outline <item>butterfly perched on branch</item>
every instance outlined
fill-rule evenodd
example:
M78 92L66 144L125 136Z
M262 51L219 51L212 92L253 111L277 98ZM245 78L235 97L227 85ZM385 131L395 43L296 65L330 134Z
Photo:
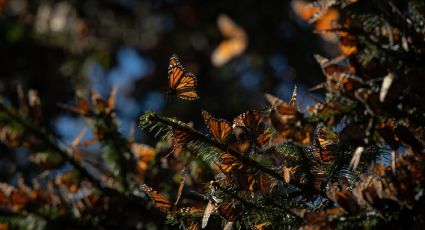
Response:
M332 161L336 159L335 158L337 148L336 148L339 142L339 138L337 134L329 129L322 126L318 126L315 132L315 143L319 150L320 159L324 162L327 163Z
M270 94L265 94L266 98L271 105L270 119L273 126L280 132L287 130L289 125L293 125L300 119L301 115L297 108L296 103L296 87L295 87L291 98L291 102L287 103L274 96Z
M263 120L263 116L262 111L256 110L250 110L236 117L233 121L233 125L237 138L241 145L244 145L248 143L247 152L255 147L262 147L268 144L271 137L271 133L267 128Z
M235 157L228 153L222 153L219 157L219 161L217 165L222 172L226 174L228 174L232 173L235 169L238 170L242 169L244 166L242 162L240 161Z
M141 187L149 196L154 202L156 207L157 208L161 211L168 214L175 213L184 213L188 214L199 213L203 213L203 210L198 208L192 207L185 207L178 209L175 204L169 200L164 196L149 186L145 184L144 183Z
M319 55L314 55L315 59L320 64L323 73L326 77L326 82L315 87L311 89L312 91L320 88L324 86L328 91L333 92L339 91L353 97L353 92L358 89L365 86L365 82L360 78L355 75L356 71L353 66L340 63L342 59L338 57L334 59L330 60Z
M156 207L157 208L161 211L167 213L171 211L174 207L174 203L170 201L164 196L163 195L158 193L157 191L145 184L144 185L143 183L142 188L149 196L154 202Z
M216 140L222 143L226 143L231 135L232 135L233 131L231 123L223 119L219 119L215 118L208 113L208 112L203 110L202 113L203 118L205 123L208 127L215 140Z
M168 95L174 95L181 99L188 100L194 100L199 98L196 89L197 83L197 79L195 75L191 73L186 71L178 59L177 55L173 54L170 59L169 63L168 72L168 82L169 88Z

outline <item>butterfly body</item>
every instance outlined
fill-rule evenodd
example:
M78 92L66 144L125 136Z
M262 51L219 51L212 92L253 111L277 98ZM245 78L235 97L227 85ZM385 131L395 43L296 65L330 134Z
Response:
M195 75L191 73L186 71L178 59L177 55L173 54L170 59L168 69L168 82L169 88L168 95L172 95L185 100L194 100L199 98L196 89L197 83L197 79Z

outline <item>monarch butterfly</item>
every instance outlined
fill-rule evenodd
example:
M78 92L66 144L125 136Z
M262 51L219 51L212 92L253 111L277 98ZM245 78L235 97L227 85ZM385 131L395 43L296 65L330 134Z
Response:
M279 132L283 132L287 130L291 124L293 124L299 119L300 115L296 108L296 87L295 87L291 100L289 104L270 94L265 94L266 98L272 106L272 111L270 112L270 116L272 124Z
M332 75L340 73L347 73L351 75L354 75L356 71L354 67L348 64L349 65L345 65L342 61L346 58L339 56L330 60L318 54L315 54L314 57L321 67L322 71L325 75Z
M338 57L332 60L329 60L319 55L315 55L314 57L320 65L324 74L327 78L326 82L319 85L310 90L315 90L321 88L326 87L328 91L341 91L349 95L353 96L353 91L360 88L364 87L365 83L362 79L355 76L355 68L349 65L340 64L341 58Z
M327 75L327 80L326 87L327 87L329 91L342 91L342 92L351 94L354 90L358 89L364 86L364 82L359 78L349 74L335 72L335 73L331 75Z
M240 190L254 192L252 191L256 191L258 188L256 181L257 182L256 178L254 174L249 172L240 171L236 173L233 173L233 177L235 182L238 186Z
M218 119L211 116L208 112L203 110L202 114L204 121L208 127L215 140L220 141L218 142L226 143L233 131L231 124L231 123L223 119Z
M192 139L187 133L176 128L173 128L171 137L172 143L172 151L164 157L168 157L171 154L178 158L181 155L189 150L187 147L190 143ZM182 123L180 124L188 127L192 127L194 125L191 123Z
M167 213L171 211L174 207L174 203L170 201L162 195L158 193L158 192L147 185L143 183L142 188L150 197L155 203L155 206L161 211Z
M333 1L317 1L312 3L302 0L292 1L292 8L297 15L304 21L313 24L315 30L319 32L325 32L334 28L334 24L339 18L339 13L336 9L330 8L334 3ZM322 38L329 42L336 43L338 38L334 34L328 33L322 33Z
M178 209L176 209L176 207L174 203L169 200L152 188L145 184L144 183L141 187L149 196L154 202L156 207L161 211L168 214L169 213L203 213L203 210L198 208L192 207L185 207Z
M253 133L261 131L264 127L264 125L261 121L262 116L260 112L256 110L251 110L241 114L234 119L234 126L244 127L248 129L249 132Z
M194 100L199 98L196 91L197 81L196 76L189 72L187 72L181 64L177 56L178 55L173 54L170 59L169 63L168 72L168 82L169 88L168 95L175 95L180 98L186 100Z
M228 174L232 173L235 169L238 170L242 169L244 165L238 159L232 155L228 153L222 153L220 157L219 163L218 166L223 173Z
M140 173L143 174L148 170L150 161L155 157L156 153L155 149L147 145L140 144L136 143L132 143L131 146L131 150L133 154L137 160L137 167Z
M337 34L340 41L339 47L341 51L342 54L347 57L358 52L358 42L355 36L352 35L346 31L339 31ZM348 21L344 23L344 27L349 27L350 25L349 21Z
M261 192L262 194L267 195L265 194L270 194L278 184L277 183L274 179L262 173L261 173L257 176L256 181L256 183L258 188Z
M337 135L337 134L330 130L324 127L320 126L319 126L316 131L316 136L315 140L318 147L321 160L326 163L334 160L335 158L334 154L337 143L338 145L339 139Z
M248 138L251 144L256 144L263 145L268 142L271 137L271 133L267 131L264 123L262 120L262 115L260 111L255 110L251 110L242 114L241 114L234 119L233 124L234 127L240 127L244 128L244 132L241 133L243 134L238 136L240 140L244 141ZM248 135L248 137L245 136Z
M217 19L217 24L219 29L222 34L226 39L220 43L211 56L211 60L214 66L221 66L225 64L234 58L242 54L245 50L247 46L248 41L246 32L230 18L225 15L220 15Z
M228 153L223 153L220 155L220 159L217 165L218 167L227 178L238 186L240 190L254 191L260 189L264 186L265 176L261 174L256 174L247 169L244 164L235 157Z

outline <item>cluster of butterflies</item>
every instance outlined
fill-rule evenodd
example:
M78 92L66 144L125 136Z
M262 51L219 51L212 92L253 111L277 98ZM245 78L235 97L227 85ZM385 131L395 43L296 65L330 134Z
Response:
M206 111L202 111L202 116L214 139L219 142L228 146L228 148L242 153L248 153L253 150L258 150L265 146L283 139L290 139L303 144L308 144L311 142L310 137L310 130L304 129L295 129L295 125L303 126L303 115L299 110L296 103L297 91L295 86L291 100L289 104L267 93L266 98L271 105L271 110L251 110L239 115L231 123L224 119L218 119L214 117ZM176 55L172 55L168 69L169 95L174 95L182 99L189 100L194 100L198 98L196 87L197 81L195 75L185 70ZM338 66L334 64L324 64L323 62L329 63L329 60L318 60L322 65L324 72L329 78L327 88L330 90L335 90L350 91L358 81L357 78L340 74L336 75L333 73L343 73L352 71L344 71ZM323 162L329 162L335 158L329 155L333 152L328 150L337 143L336 136L332 131L328 130L323 127L318 127L315 133L315 143L319 150L321 158ZM243 164L234 157L228 153L222 153L219 168L225 173L229 173L235 169L241 169ZM276 138L269 128L271 126L280 134Z
M340 2L332 0L319 0L311 2L312 1L298 0L293 0L291 3L292 8L296 15L304 21L310 24L314 27L315 32L319 33L323 39L331 44L336 44L342 56L348 56L357 52L357 43L355 39L346 29L348 21L343 21L344 26L339 25L340 17L344 14L332 6L342 3L343 7L355 2L357 0L345 0Z
M104 204L100 197L88 187L77 185L74 178L70 178L70 175L60 174L54 178L54 181L35 180L31 186L25 184L22 179L19 179L17 185L13 186L6 183L0 183L0 208L7 213L25 213L47 207L56 209L63 213L66 209L70 209L75 213L77 212L81 214L87 212L94 207L103 206ZM46 186L42 184L46 182Z
M238 213L234 211L233 204L231 203L223 203L219 205L215 205L210 201L205 209L201 208L193 207L186 207L178 208L179 194L176 202L172 202L163 195L159 193L148 185L144 184L141 187L148 195L154 202L156 207L162 212L167 214L174 215L175 218L180 218L184 225L185 229L192 230L198 229L205 228L212 213L218 214L224 218L227 222L224 229L230 229L234 222L238 218ZM193 216L202 216L202 220L201 222L189 217Z
M231 142L232 147L237 151L246 152L254 146L261 146L271 140L271 133L267 132L262 111L258 110L252 110L238 116L234 120L233 124L223 119L219 119L215 118L205 111L201 113L215 140L224 144ZM267 99L271 104L272 108L270 115L271 122L275 129L281 133L284 133L285 137L289 137L304 144L311 142L307 133L293 133L292 128L293 124L302 119L302 115L296 107L296 89L295 87L291 100L289 104L269 94L265 94ZM187 71L181 63L178 57L174 54L170 58L168 70L168 82L169 88L168 95L172 95L185 100L194 100L199 98L196 91L197 83L197 79L195 75ZM334 90L342 88L345 92L353 88L352 84L357 83L355 77L328 74L326 75L333 78L328 81L328 87ZM323 66L325 72L343 72L339 69L334 71L335 65ZM238 145L234 144L235 139L229 140L234 132L238 138Z
M222 119L216 118L206 111L202 111L202 117L211 134L213 139L229 149L247 155L263 151L265 146L271 146L275 142L283 141L281 139L292 139L296 141L306 143L311 141L307 131L293 132L294 125L302 126L303 116L297 107L296 98L297 95L295 87L290 103L287 103L267 93L265 98L271 103L271 108L262 110L250 110L237 116L232 122ZM242 190L254 192L255 191L260 191L264 194L270 192L277 184L273 179L262 173L255 173L247 166L233 155L228 152L222 152L218 154L219 161L215 163L220 171L233 182ZM174 95L181 99L190 100L194 100L198 98L196 87L197 82L195 76L185 70L176 55L172 55L168 70L169 95ZM204 218L212 213L215 209L209 204L205 210L193 207L187 208L177 208L177 202L172 202L162 195L147 185L143 185L142 188L150 197L154 201L157 208L163 212L169 214L193 214L204 213ZM316 142L322 162L331 162L334 158L332 154L332 150L338 142L336 134L331 131L324 128L319 128L316 132ZM235 212L231 210L230 205L227 209L223 207L217 212L229 222L235 221ZM185 132L174 133L174 139L179 140L183 140L187 138ZM197 221L188 223L187 225L194 229L199 229L200 225ZM181 187L179 190L178 200L181 194ZM225 212L233 214L226 216ZM203 228L206 223L202 223Z

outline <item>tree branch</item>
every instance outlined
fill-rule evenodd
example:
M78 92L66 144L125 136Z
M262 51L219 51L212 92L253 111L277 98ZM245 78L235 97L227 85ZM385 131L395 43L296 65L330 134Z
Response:
M261 171L271 176L280 181L284 182L284 177L277 172L262 165L256 161L251 159L252 158L247 157L236 151L227 147L227 146L209 138L205 135L198 131L188 126L182 125L169 118L157 115L153 113L149 113L146 118L148 121L146 122L159 122L164 124L168 126L184 132L195 138L195 139L214 147L219 149L230 154L235 157L243 163L249 167L251 167L259 171Z

